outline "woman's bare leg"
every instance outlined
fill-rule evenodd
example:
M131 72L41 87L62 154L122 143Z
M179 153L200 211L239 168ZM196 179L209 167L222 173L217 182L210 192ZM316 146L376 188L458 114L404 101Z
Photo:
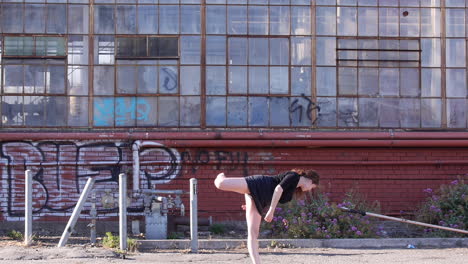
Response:
M245 194L246 206L246 218L248 230L248 234L247 243L249 253L253 264L260 264L260 259L258 249L259 245L258 244L258 240L260 225L262 218L258 212L254 203L249 194Z
M245 179L240 177L227 178L224 174L225 173L222 173L218 174L214 182L215 186L220 190L236 192L242 194L250 193L249 192L247 183Z

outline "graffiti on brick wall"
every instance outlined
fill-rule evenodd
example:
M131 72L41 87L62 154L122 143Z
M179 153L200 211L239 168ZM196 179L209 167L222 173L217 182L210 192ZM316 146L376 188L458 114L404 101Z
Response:
M193 174L197 172L200 166L212 163L216 164L216 169L220 170L222 166L227 170L242 170L243 176L248 176L248 168L247 164L248 160L248 152L239 152L223 151L219 150L210 152L206 150L198 150L193 152L185 151L181 153L181 161L186 164L186 168L190 170Z

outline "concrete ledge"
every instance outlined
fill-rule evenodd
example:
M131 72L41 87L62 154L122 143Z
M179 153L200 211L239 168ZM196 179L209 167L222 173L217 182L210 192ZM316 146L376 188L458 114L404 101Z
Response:
M386 239L259 239L260 248L265 248L269 246L305 248L350 248L359 249L364 248L368 249L391 248L405 248L409 245L413 245L417 248L447 248L468 247L468 238L390 238ZM190 240L138 240L138 250L168 249L190 249ZM227 249L242 248L246 246L246 239L201 239L199 242L199 249Z

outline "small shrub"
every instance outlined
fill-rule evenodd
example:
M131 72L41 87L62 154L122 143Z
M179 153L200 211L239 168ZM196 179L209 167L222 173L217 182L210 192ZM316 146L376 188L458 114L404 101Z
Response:
M12 230L7 233L7 236L15 240L24 240L24 236L23 235L20 231Z
M214 234L218 235L222 235L222 234L226 233L226 226L224 224L214 223L209 227L209 231Z
M119 249L120 245L120 240L119 236L115 236L110 232L106 232L106 236L103 239L103 243L102 241L103 246L108 248L115 249ZM137 243L135 239L132 239L128 238L127 241L127 247L128 251L136 251L137 247Z
M349 191L341 204L330 203L327 195L318 191L313 195L304 200L293 201L285 205L279 205L276 209L275 215L271 223L264 223L263 227L272 230L272 237L282 238L360 238L377 237L379 234L377 228L377 221L369 217L345 212L338 207L343 206L349 208L375 212L381 211L378 204L371 205L362 198L356 191Z
M426 189L424 191L428 196L416 214L416 220L421 222L464 230L468 229L468 184L465 183L463 179L453 180L449 185L442 185L438 190ZM442 237L457 236L455 237L468 236L461 233L446 231L439 229L424 228L424 234L427 236L437 236Z

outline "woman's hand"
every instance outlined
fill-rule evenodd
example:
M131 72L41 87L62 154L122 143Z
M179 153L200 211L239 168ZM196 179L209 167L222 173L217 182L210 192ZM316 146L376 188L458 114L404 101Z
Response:
M265 216L264 220L267 222L271 222L273 220L274 214L274 210L270 210L272 209L270 208Z

